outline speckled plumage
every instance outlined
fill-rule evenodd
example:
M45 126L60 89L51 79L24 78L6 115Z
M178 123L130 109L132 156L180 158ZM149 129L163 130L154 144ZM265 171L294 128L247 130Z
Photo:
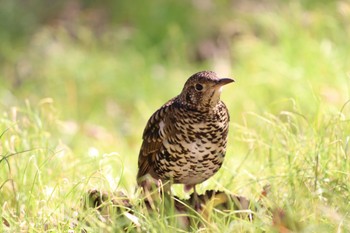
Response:
M191 187L203 182L215 174L222 165L226 151L227 138L229 122L229 114L225 105L220 99L221 87L233 81L232 79L224 78L218 78L215 72L208 71L204 71L195 74L190 77L185 84L181 94L167 102L151 116L145 128L143 135L143 141L139 155L137 180L139 185L142 185L142 178L149 173L153 178L176 183L184 184Z

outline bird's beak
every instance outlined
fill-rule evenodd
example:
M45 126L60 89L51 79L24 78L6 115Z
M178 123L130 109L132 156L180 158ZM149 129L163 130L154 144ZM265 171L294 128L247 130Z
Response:
M221 86L234 82L235 82L235 80L230 78L223 78L219 79L216 85Z

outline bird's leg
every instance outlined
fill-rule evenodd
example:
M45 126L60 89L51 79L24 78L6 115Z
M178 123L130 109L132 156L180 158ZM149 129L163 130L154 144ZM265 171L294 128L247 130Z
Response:
M160 195L160 196L165 195L170 195L171 197L171 189L172 181L165 181L164 183L160 180L158 180L158 191Z
M196 189L196 185L193 185L193 198L192 202L193 202L192 204L195 210L198 211L201 209L201 204L199 199L198 196Z
M157 205L157 201L158 203L160 199L159 192L159 187L160 181L153 178L149 175L146 175L138 179L138 184L142 189L142 193L144 197L144 201L149 208L154 209L156 209Z
M193 194L192 194L190 199L191 201L191 203L193 207L196 211L199 211L201 208L201 203L196 190L196 185L185 184L184 187L184 191L187 192L193 188Z

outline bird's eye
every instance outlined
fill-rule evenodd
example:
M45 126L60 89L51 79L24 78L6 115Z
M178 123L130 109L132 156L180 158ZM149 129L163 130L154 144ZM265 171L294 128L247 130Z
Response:
M195 85L195 89L198 91L204 90L203 89L203 85L202 85L198 83Z

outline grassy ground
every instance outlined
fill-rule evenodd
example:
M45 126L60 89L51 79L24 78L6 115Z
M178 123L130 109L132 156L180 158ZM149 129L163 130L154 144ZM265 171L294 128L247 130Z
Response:
M235 77L236 83L225 88L222 97L230 110L231 116L228 150L224 166L214 177L199 186L199 193L209 189L225 190L259 202L253 222L238 218L232 213L213 213L212 221L200 220L203 227L192 227L191 231L236 232L287 232L283 227L302 232L350 232L349 142L350 138L350 56L350 25L350 1L292 1L288 2L268 1L221 1L217 5L208 1L206 5L193 0L191 4L174 1L164 2L155 0L140 6L140 12L123 1L119 3L108 2L108 7L86 3L80 5L73 1L56 7L62 10L50 17L41 8L34 8L41 17L34 18L24 9L17 9L24 19L18 23L10 17L16 9L11 1L1 6L2 18L0 53L0 110L0 210L3 220L0 231L11 232L68 232L78 232L83 229L93 232L111 232L119 230L136 231L135 226L124 220L105 222L98 220L95 209L82 209L81 198L93 187L110 193L123 189L133 203L139 202L135 190L138 152L144 125L151 114L163 103L180 92L183 84L190 75L200 70L215 70L219 75ZM137 209L136 214L144 230L151 232L181 231L175 223L177 218L169 211L160 212L159 216L150 216ZM185 198L189 196L176 186L173 193ZM269 194L262 198L261 193L266 184L270 186ZM90 221L79 221L77 216ZM112 219L121 213L112 213Z

